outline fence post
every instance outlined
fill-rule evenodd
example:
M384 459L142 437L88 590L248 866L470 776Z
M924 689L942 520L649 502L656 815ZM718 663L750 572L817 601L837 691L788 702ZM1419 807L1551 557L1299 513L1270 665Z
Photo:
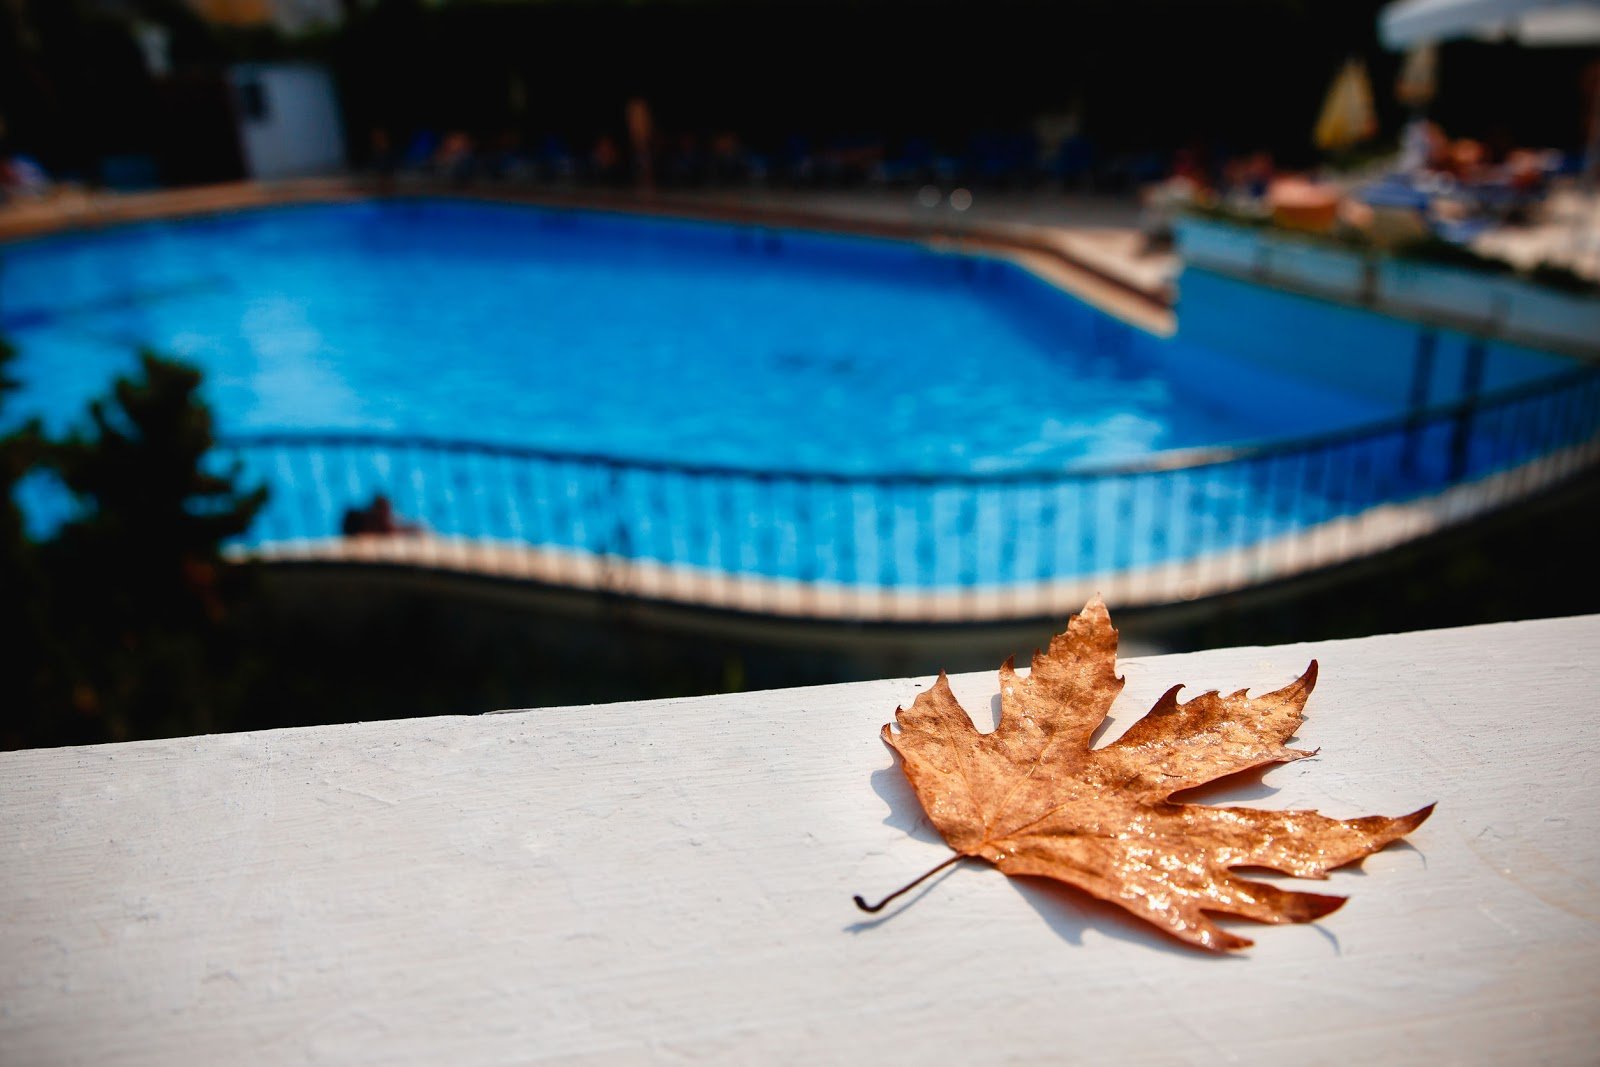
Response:
M1467 356L1463 371L1460 408L1454 417L1450 447L1448 479L1453 483L1460 480L1466 473L1470 458L1471 437L1476 416L1484 369L1486 354L1482 339L1475 337L1468 343Z
M1424 328L1418 332L1408 402L1408 424L1406 430L1402 454L1401 469L1408 476L1416 475L1416 464L1422 425L1422 414L1426 410L1437 345L1437 332L1431 329Z

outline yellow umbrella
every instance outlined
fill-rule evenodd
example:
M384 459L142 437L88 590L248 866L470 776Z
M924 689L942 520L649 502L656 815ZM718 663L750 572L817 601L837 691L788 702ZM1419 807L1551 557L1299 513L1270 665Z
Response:
M1324 104L1314 132L1315 145L1326 151L1336 151L1350 147L1372 136L1378 130L1369 78L1364 63L1357 58L1346 62L1335 79Z

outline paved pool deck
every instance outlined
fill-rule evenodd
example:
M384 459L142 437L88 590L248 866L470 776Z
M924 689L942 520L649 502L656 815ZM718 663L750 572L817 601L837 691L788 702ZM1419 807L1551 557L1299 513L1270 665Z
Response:
M1583 188L1569 187L1553 191L1538 217L1526 225L1497 227L1486 232L1473 241L1472 248L1481 254L1505 260L1521 270L1528 270L1541 263L1562 265L1591 280L1600 282L1600 192Z
M713 205L730 203L757 210L802 211L843 220L899 223L940 233L974 232L1010 236L1026 242L1042 240L1059 249L1064 256L1163 302L1170 302L1172 283L1181 264L1172 252L1149 252L1140 227L1140 207L1133 198L1052 192L977 192L969 209L957 213L945 200L932 209L918 203L912 190L817 191L756 190L674 194L672 199Z

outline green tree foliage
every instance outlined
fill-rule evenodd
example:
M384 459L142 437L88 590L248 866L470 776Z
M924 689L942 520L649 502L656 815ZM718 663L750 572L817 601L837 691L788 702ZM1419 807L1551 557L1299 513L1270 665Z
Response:
M32 550L26 539L23 515L16 498L19 482L38 465L42 449L42 441L37 422L32 420L20 429L0 436L0 587L9 591L21 589L23 575L33 567ZM18 388L19 382L11 377L8 368L16 355L15 348L0 338L0 414L4 411L7 396Z
M239 471L216 472L206 463L213 441L211 413L198 395L200 372L145 352L137 376L117 379L109 398L91 404L87 427L35 454L58 475L79 503L74 515L41 545L28 543L14 498L14 480L6 483L6 566L32 578L28 595L11 600L13 620L34 644L24 714L7 716L5 744L61 744L203 732L227 727L244 700L252 665L240 632L239 611L252 597L253 573L224 560L223 542L246 531L266 500L266 489L239 490ZM27 448L44 444L31 428L16 446L20 470L28 468Z
M35 720L44 679L48 673L45 607L45 587L36 547L27 538L23 513L17 499L19 485L26 476L37 469L45 452L45 441L37 423L32 421L0 437L0 614L0 684L7 688L0 703L7 711L0 715L0 748L14 747L39 731ZM20 384L7 371L17 353L12 346L0 338L0 414L4 411L7 398Z

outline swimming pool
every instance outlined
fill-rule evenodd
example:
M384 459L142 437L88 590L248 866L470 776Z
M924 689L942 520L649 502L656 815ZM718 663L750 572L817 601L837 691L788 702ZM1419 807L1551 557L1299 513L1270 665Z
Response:
M1443 335L1418 405L1411 327L1369 315L1321 317L1202 277L1185 280L1185 333L1160 339L1103 314L1005 259L940 252L914 243L442 199L404 199L269 209L1 245L0 328L20 347L23 389L7 420L35 413L60 430L146 345L201 365L230 455L275 492L251 539L265 543L337 536L341 515L381 491L432 533L784 579L934 589L1040 582L1180 560L1266 539L1492 470L1561 443L1479 421L1463 443L1458 420L1391 421L1459 400L1470 340ZM1543 353L1480 344L1474 395L1554 380L1571 368ZM1310 434L1324 441L1300 469L1179 453L1226 446L1260 458ZM1321 470L1342 434L1340 466Z
M1056 470L1066 464L1326 428L1382 414L1380 406L1333 396L1290 418L1280 402L1293 382L1266 383L1237 403L1229 394L1182 394L1117 325L1009 262L936 253L912 244L427 199L307 207L144 225L8 249L0 325L24 350L22 408L61 425L146 345L201 365L222 427L231 432L342 429L489 441L636 459L855 473ZM1218 357L1210 373L1237 379L1243 368Z

